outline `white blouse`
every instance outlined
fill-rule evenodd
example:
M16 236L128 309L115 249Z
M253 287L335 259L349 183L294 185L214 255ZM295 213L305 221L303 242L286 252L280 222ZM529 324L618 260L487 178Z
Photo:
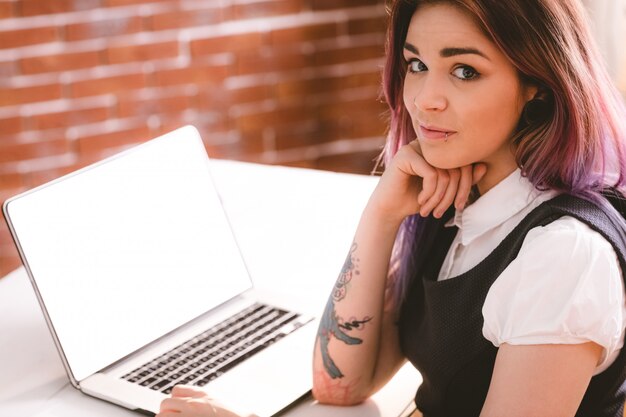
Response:
M532 229L527 235L517 257L497 279L488 292L482 311L484 320L483 335L497 347L504 343L515 345L550 344L574 344L592 341L605 348L593 375L601 373L613 363L624 343L624 329L626 325L626 308L623 283L617 257L610 243L585 224L569 216L565 216L545 226ZM457 226L459 230L446 256L438 279L443 280L457 276L471 269L486 257L519 223L534 208L557 195L555 191L537 191L518 169L462 211L458 211L446 226Z

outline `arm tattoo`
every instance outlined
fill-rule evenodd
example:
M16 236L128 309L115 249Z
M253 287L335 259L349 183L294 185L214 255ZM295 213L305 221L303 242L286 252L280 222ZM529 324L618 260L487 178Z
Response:
M356 264L359 260L352 257L357 248L357 244L353 243L349 253L326 306L322 316L318 333L323 364L329 376L334 379L343 377L343 375L329 355L328 346L331 336L332 336L348 345L356 345L362 343L362 339L350 336L345 332L355 329L362 329L364 325L372 319L371 317L366 317L360 321L352 317L348 322L337 316L335 309L335 303L345 298L347 291L348 285L354 276L359 275L359 271Z
M343 322L339 323L339 327L348 331L355 329L360 330L364 329L364 324L368 322L373 319L370 317L366 317L362 320L358 320L354 318L352 318L348 321Z

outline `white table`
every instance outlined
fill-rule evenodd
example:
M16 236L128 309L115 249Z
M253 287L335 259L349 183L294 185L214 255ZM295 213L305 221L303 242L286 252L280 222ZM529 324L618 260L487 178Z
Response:
M320 315L328 294L343 263L361 212L378 179L373 177L215 160L212 168L217 185L254 283L259 288L279 288L287 294L308 294L309 304L302 308ZM0 280L0 417L9 416L29 417L138 416L136 413L84 395L70 386L24 268L19 268ZM300 416L307 417L324 416L395 417L406 413L421 377L410 365L405 365L389 384L365 403L355 407L331 407L319 405L311 399L303 400L283 415L290 417Z

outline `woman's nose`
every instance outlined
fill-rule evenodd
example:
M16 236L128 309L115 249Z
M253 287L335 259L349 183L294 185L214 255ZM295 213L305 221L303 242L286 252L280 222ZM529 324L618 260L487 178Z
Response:
M448 105L448 101L446 97L444 88L442 82L429 74L425 77L421 81L414 89L415 94L413 99L413 103L417 110L424 112L429 111L441 111L446 109Z

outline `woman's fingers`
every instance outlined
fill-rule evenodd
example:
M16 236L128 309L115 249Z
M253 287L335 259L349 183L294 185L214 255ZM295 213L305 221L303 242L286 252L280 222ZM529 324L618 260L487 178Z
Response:
M180 413L186 408L187 398L176 397L178 398L169 397L163 400L160 405L160 413L171 412Z
M433 211L434 216L437 218L441 218L445 212L453 203L458 192L459 181L461 174L459 169L452 169L448 171L449 177L449 181L443 197L439 202Z
M478 164L465 166L458 169L453 169L445 170L437 169L435 175L429 178L424 178L424 184L427 180L435 184L434 191L427 193L423 189L419 196L420 209L419 212L421 216L426 217L432 212L435 217L440 218L450 206L454 204L455 208L460 210L464 208L468 200L473 185L480 181L484 176L487 170L485 164L480 163Z
M454 204L456 209L459 210L463 209L465 206L469 197L473 181L473 170L472 166L467 165L460 168L460 176L457 193Z
M476 184L483 178L486 173L487 169L486 165L482 163L477 163L472 166L473 168L473 179L472 184Z
M445 170L437 169L437 175L436 188L433 194L428 199L420 208L420 215L424 217L428 216L435 208L441 201L444 197L450 181L450 176L449 171Z
M414 140L407 145L406 160L409 166L404 169L400 168L408 175L422 178L422 189L418 196L418 202L420 205L427 201L436 191L437 187L437 169L428 164L421 155L421 151L418 140Z
M414 141L400 148L393 161L393 168L388 170L381 187L379 206L388 211L392 212L397 209L408 214L412 214L418 211L421 216L425 217L433 213L435 217L441 217L449 207L454 205L456 209L463 209L466 205L473 185L479 182L485 175L487 169L483 162L454 169L439 169L432 166L423 158L418 142Z
M171 393L172 397L181 397L200 398L205 397L209 398L207 393L195 387L186 385L177 385L173 387Z
M435 170L431 175L427 175L421 178L422 188L418 195L418 205L423 206L436 192L438 181L438 175Z

